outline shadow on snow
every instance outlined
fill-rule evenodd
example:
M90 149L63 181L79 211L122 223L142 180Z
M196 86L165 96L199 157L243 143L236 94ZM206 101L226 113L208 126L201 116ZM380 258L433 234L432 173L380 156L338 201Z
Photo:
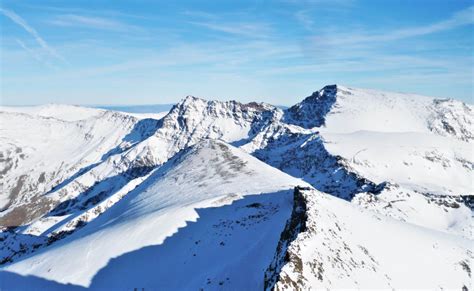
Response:
M292 201L292 189L277 192L257 195L248 195L227 205L195 209L198 215L197 221L187 221L185 227L179 228L159 245L146 246L111 259L106 266L95 274L89 288L94 289L132 290L136 288L173 290L180 289L224 289L230 286L247 289L263 288L265 271L274 257L280 235L291 213ZM61 289L82 290L80 286L66 285L34 276L24 276L4 271L0 273L1 287L5 289L26 290L33 288L49 290ZM76 266L78 270L84 266Z

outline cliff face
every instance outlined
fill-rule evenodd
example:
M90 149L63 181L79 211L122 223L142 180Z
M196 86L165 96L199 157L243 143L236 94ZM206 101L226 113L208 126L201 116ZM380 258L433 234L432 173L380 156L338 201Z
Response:
M284 116L284 121L289 124L294 124L304 128L311 128L324 126L326 117L331 110L333 106L337 101L336 96L338 89L337 85L329 85L307 97L301 102L287 109Z
M306 199L303 195L302 190L310 190L307 188L298 186L294 188L293 197L293 206L290 218L288 220L283 231L282 231L274 257L270 265L265 272L264 285L264 290L273 290L277 282L281 282L281 284L288 284L289 287L298 287L298 282L294 282L280 276L281 269L285 264L292 263L298 265L301 261L290 253L288 251L289 246L297 237L300 233L306 231L307 211Z

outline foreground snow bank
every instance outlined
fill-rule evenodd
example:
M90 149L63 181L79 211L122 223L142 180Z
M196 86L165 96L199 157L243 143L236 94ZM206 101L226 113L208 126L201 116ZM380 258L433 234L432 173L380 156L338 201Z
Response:
M299 234L296 240L292 242L286 255L288 261L282 269L279 279L275 286L276 290L287 290L317 288L347 288L380 289L385 288L406 289L453 289L472 288L470 269L473 261L473 241L457 236L431 230L394 220L368 210L364 210L350 203L315 190L304 190L303 194L306 200L307 210L306 231Z

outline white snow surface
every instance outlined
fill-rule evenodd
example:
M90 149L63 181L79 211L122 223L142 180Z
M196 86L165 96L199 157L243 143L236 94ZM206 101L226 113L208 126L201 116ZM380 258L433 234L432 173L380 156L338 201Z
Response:
M54 104L45 104L47 105L31 106L0 106L0 111L7 112L25 113L30 115L44 117L49 117L66 121L76 121L86 119L97 116L106 111L102 109L91 108L74 105Z
M28 192L23 199L25 200L37 191L46 192L59 180L63 180L84 167L99 162L108 151L119 145L137 122L136 118L115 112L80 108L81 120L73 121L62 120L55 118L63 115L60 110L48 112L50 116L14 112L10 111L0 111L1 136L0 134L0 151L4 157L0 163L1 168L3 172L2 183L5 189L14 189L18 183L18 178L24 177L31 182L30 190L26 190L27 187L19 187L18 194ZM0 194L0 208L5 207L14 197L6 191ZM94 114L84 119L82 113L83 109L89 113L94 111ZM66 112L70 112L70 107L65 105ZM71 107L75 110L80 107ZM52 109L48 105L46 109ZM24 180L23 184L28 184Z
M350 166L364 177L377 183L388 181L423 192L454 195L467 194L473 194L473 169L472 159L473 149L472 144L455 139L427 133L403 132L387 132L359 131L343 134L334 134L326 131L322 133L325 141L325 148L332 154L341 156L346 159Z
M426 109L432 103L432 98L418 95L389 92L385 92L374 90L361 89L338 86L337 100L326 119L325 126L327 131L337 133L348 133L362 130L384 132L427 132L426 121L430 113Z
M449 198L439 198L439 197L421 193L408 188L401 187L390 183L380 194L362 193L358 194L352 199L352 203L375 212L398 220L404 222L430 229L457 235L470 239L474 239L474 222L472 218L473 214L471 209L464 204L456 200L456 195Z
M207 140L177 155L116 206L65 240L13 265L7 266L4 270L25 276L30 275L61 283L99 288L128 289L138 286L147 288L188 289L208 288L263 289L263 273L274 254L280 233L291 211L293 186L306 184L263 163L240 150L222 142ZM15 281L10 274L2 273L7 283ZM24 285L15 287L20 289L28 287L28 280L24 280ZM52 284L48 287L60 288L61 284Z
M335 133L350 133L358 131L393 132L434 132L441 135L446 135L445 129L442 128L442 121L447 122L457 132L452 134L458 138L461 134L459 127L460 122L472 141L474 111L472 105L449 99L437 99L420 95L390 92L366 89L351 88L337 85L336 100L326 117L324 131Z
M308 209L307 230L299 234L297 239L290 245L288 254L290 261L283 267L279 281L276 285L276 290L343 289L453 289L472 288L472 281L469 269L473 262L473 241L401 222L359 207L347 202L317 191L305 191Z

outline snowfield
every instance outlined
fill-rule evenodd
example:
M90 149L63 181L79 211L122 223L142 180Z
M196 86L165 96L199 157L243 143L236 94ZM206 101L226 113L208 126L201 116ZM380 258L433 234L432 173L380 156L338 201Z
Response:
M0 111L18 113L22 113L37 117L47 117L54 118L59 120L68 121L77 121L99 116L101 114L106 110L83 107L74 105L52 104L45 104L47 105L33 106L10 107L4 106L0 106Z
M459 101L330 85L325 87L285 110L269 104L210 101L191 96L185 98L165 113L131 113L58 104L27 107L0 107L0 289L13 290L111 289L115 290L158 289L308 290L321 288L472 289L474 231L473 227L474 115L472 106Z
M388 181L420 191L442 194L457 195L472 193L472 186L474 165L472 163L472 145L458 140L425 133L393 133L366 131L359 131L352 133L344 134L322 133L325 142L325 146L331 154L341 156L348 161L350 166L365 177L377 183Z

